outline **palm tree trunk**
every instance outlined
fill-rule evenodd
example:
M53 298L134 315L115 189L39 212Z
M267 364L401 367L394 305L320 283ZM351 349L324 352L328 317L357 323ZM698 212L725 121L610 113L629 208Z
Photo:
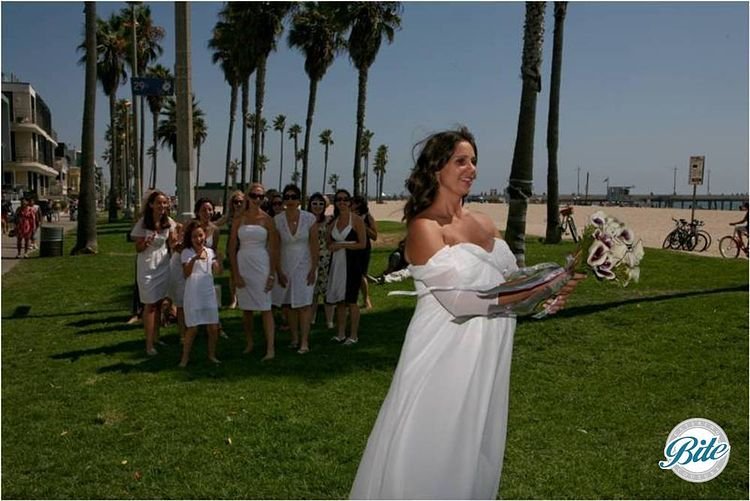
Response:
M282 188L283 161L283 148L284 136L284 132L283 127L280 131L280 166L279 179L278 188L280 192Z
M150 189L154 189L157 183L157 161L158 153L157 155L158 147L158 122L159 112L154 112L152 115L152 139L153 143L152 174L151 181L149 187Z
M145 148L145 111L144 98L141 96L139 100L140 112L140 132L139 155L139 163L141 186L141 197L143 196L143 192L142 188L144 181L144 170Z
M559 243L561 239L561 231L559 221L559 187L557 155L559 140L559 108L564 22L568 2L554 2L554 9L555 21L554 28L552 61L551 72L550 97L547 130L548 167L547 180L547 214L546 243L551 244Z
M379 173L377 201L378 200L379 203L383 203L382 202L383 182L384 180L385 171L384 170Z
M303 161L302 174L302 207L306 203L307 195L307 187L310 147L310 139L316 100L317 87L318 83L317 80L311 78L309 86L308 105L307 111L305 132Z
M327 143L324 147L324 165L323 180L323 184L322 193L325 193L325 186L327 173L328 153L328 146Z
M201 154L201 146L199 142L196 146L196 182L194 190L195 190L195 198L197 201L198 195L197 197L199 185L200 164Z
M225 167L224 189L223 196L223 202L222 207L225 214L227 212L229 173L231 162L231 154L233 134L235 121L237 98L237 93L238 89L236 84L232 84L230 94L230 110L229 127L227 143L227 147ZM243 121L243 130L244 128L244 119Z
M110 157L110 180L109 201L108 222L115 222L117 219L117 202L119 179L116 166L117 158L117 138L115 118L116 114L115 106L116 104L116 96L114 92L109 96L111 138Z
M249 107L249 76L242 84L242 94L241 98L242 118L241 165L241 177L240 190L244 192L247 178L247 129L245 121Z
M296 174L298 171L298 162L297 158L298 154L298 139L296 134L295 133L294 140L294 150L295 154L294 156L295 166L294 173Z
M82 124L82 151L81 180L76 244L72 250L71 255L82 253L96 253L98 247L96 229L96 202L95 169L94 165L96 85L97 78L96 63L96 11L95 2L87 1L85 3L86 55L84 109Z
M358 92L357 113L356 119L357 121L355 143L355 153L353 174L354 196L360 195L361 159L361 143L364 126L366 98L368 71L367 67L359 70Z
M254 140L253 163L253 182L259 182L260 176L260 171L259 158L261 153L260 146L261 124L263 107L266 64L267 56L260 56L256 71L255 108L255 127L253 139Z
M525 266L525 235L528 198L532 195L533 183L533 160L536 104L537 94L541 89L541 77L540 73L544 20L545 2L526 2L526 19L524 31L524 41L522 75L523 81L517 131L508 189L509 203L505 237L511 250L515 255L518 266Z

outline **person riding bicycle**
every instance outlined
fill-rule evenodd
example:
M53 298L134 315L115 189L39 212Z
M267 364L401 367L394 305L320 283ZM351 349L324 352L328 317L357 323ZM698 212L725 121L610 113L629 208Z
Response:
M741 234L745 237L749 236L748 235L748 204L749 203L745 202L740 206L740 210L744 210L745 214L743 219L737 222L728 223L731 226L738 225L742 225L744 222L744 226L736 226L735 231Z

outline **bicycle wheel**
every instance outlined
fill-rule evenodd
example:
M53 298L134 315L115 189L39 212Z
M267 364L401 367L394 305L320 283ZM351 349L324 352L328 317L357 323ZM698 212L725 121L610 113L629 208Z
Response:
M728 258L737 258L739 254L739 247L736 241L733 236L724 236L719 242L719 247L720 253L723 257Z
M571 234L574 243L577 243L579 239L575 223L572 217L568 216L568 224Z
M682 236L681 241L680 239L681 248L687 251L692 251L695 249L697 242L697 235L689 232L685 232Z
M708 246L708 240L704 234L700 232L694 235L696 243L693 250L697 252L701 252L705 251Z
M674 230L668 234L663 243L662 248L665 249L678 249L680 245L677 230Z
M710 247L712 242L712 238L710 234L706 231L704 230L699 230L699 234L703 235L706 239L707 242L705 246L701 251L701 252L706 250Z

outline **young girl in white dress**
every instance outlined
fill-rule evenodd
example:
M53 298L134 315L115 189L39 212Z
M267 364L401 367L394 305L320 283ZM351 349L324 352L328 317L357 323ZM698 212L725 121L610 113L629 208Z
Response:
M206 325L208 333L208 359L215 363L220 363L216 356L216 348L219 328L218 305L214 288L213 273L221 273L221 265L212 248L206 246L205 237L205 232L198 221L191 221L184 230L183 250L181 256L183 267L183 272L186 279L183 304L184 308L186 330L180 367L186 367L188 362L198 325Z
M426 140L407 184L410 195L404 210L407 227L406 255L419 297L404 343L391 385L368 441L350 495L354 499L495 499L499 488L506 433L510 369L515 320L511 312L506 316L491 315L499 308L508 307L544 289L527 291L485 299L463 287L502 284L507 275L517 269L514 256L488 216L466 210L461 201L469 194L476 175L476 150L474 138L466 128L434 134ZM566 298L581 277L568 277L557 298L544 304L552 314L563 306Z

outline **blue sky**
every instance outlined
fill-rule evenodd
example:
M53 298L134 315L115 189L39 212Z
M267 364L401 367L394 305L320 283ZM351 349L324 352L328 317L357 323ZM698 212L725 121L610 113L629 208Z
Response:
M678 167L677 193L693 192L686 180L690 155L705 155L713 194L748 191L748 2L570 2L566 21L562 79L559 159L561 193L575 193L579 166L581 192L589 172L591 193L603 193L605 177L614 185L635 185L634 192L672 193L674 167ZM375 133L371 147L388 144L390 155L384 191L400 193L412 163L412 146L431 132L465 123L476 135L479 149L479 173L474 192L505 189L510 171L521 91L520 68L524 5L520 2L406 2L402 16L403 26L392 45L384 45L369 73L366 126ZM83 38L83 2L2 2L2 72L31 83L51 109L59 141L80 145L84 71L75 48ZM339 173L341 186L351 187L358 74L345 54L337 59L318 87L309 183L313 190L322 188L323 150L316 137L324 128L332 128L334 141L329 160L329 173ZM229 90L218 67L211 64L207 43L222 3L191 3L193 89L205 114L210 134L202 148L201 181L222 181L228 126ZM269 58L264 115L270 123L277 114L285 114L288 123L304 124L309 86L301 53L288 49L285 32L277 50ZM534 192L546 192L546 130L553 23L551 2L547 9L542 91L538 99L534 178ZM174 3L150 3L155 22L167 30L161 64L171 68L174 63ZM266 155L271 159L264 179L270 188L278 184L279 133L271 130L266 136ZM102 164L104 130L109 120L106 98L100 89L97 104L97 161ZM174 165L168 150L160 152L158 187L174 193ZM101 18L127 5L123 2L98 2L96 11ZM285 182L292 167L293 145L284 138ZM240 158L239 126L234 134L233 158ZM130 98L129 86L120 89L118 97Z

